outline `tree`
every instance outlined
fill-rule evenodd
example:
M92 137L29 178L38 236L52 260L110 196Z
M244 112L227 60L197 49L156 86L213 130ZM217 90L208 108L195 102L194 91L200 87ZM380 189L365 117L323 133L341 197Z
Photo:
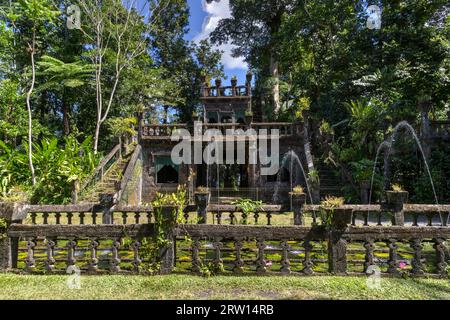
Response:
M24 20L26 21L21 23L26 23L30 25L30 37L27 41L27 50L29 54L31 62L31 77L26 95L26 101L28 116L28 159L32 182L34 186L36 183L35 170L33 165L32 136L33 136L31 99L35 88L36 76L36 63L35 59L36 53L36 49L38 42L38 37L44 28L46 23L52 23L59 13L48 0L21 0L17 2L14 2L8 15L13 25L19 20Z
M279 42L278 38L284 15L290 11L296 1L280 0L258 0L254 1L238 0L230 0L231 13L231 17L220 21L218 26L211 35L213 42L220 44L230 42L237 46L233 52L235 56L243 56L252 67L261 70L269 70L265 77L269 79L271 89L273 109L276 114L281 110L279 80L279 53L278 46Z
M93 66L82 61L78 61L70 63L65 63L62 61L49 56L43 56L41 60L38 64L41 70L40 75L48 77L45 83L40 85L38 89L43 90L51 88L55 90L59 89L63 91L67 88L76 88L82 86L88 81L89 81L94 71L94 67ZM63 100L63 127L65 135L69 135L70 133L69 111L66 102Z
M100 128L107 118L112 107L123 71L132 65L135 59L145 53L147 45L146 32L153 22L153 11L150 11L150 16L146 14L148 7L145 1L137 10L137 0L122 1L118 0L79 0L79 4L88 18L82 30L91 48L90 57L95 68L96 98L97 113L94 137L94 152L97 153L99 140ZM110 86L109 92L105 92L106 86ZM143 20L149 20L146 26ZM112 68L107 71L108 67Z
M211 44L206 39L196 44L186 40L184 38L188 31L189 19L189 9L186 0L159 0L154 6L166 4L164 10L154 9L159 12L149 33L150 37L149 50L155 62L162 70L164 79L170 79L177 89L169 94L165 102L160 105L165 110L172 108L177 109L179 121L186 121L190 120L193 112L199 106L200 90L202 83L202 76L210 77L223 77L223 67L220 63L221 56L221 52L217 50L213 50Z

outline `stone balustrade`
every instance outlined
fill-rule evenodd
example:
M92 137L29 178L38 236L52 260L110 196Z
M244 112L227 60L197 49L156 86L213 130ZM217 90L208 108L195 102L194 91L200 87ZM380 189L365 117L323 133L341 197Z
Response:
M206 210L216 216L216 224L205 224L203 220L197 224L179 224L172 228L167 237L175 240L169 249L162 252L162 269L169 273L174 266L185 272L200 272L205 263L224 273L292 274L307 275L328 273L337 274L364 274L377 266L382 274L391 275L434 276L449 277L449 258L447 244L450 237L450 229L446 223L429 223L430 216L448 219L450 206L420 205L404 204L401 212L413 217L425 215L425 224L396 225L396 219L390 219L390 224L377 225L377 215L373 226L370 219L364 220L364 214L383 212L393 215L392 208L378 205L353 205L344 207L353 211L352 223L345 227L323 226L319 223L318 206L304 205L294 209L294 216L310 214L317 224L309 225L270 225L270 218L282 212L282 206L263 206L261 211L240 222L254 225L238 225L231 220L226 224L217 217L220 213L240 211L235 205L209 205ZM146 238L154 236L154 209L150 206L122 207L114 206L106 210L102 204L70 206L22 206L15 204L0 204L0 216L8 222L7 230L0 237L0 269L5 270L22 270L28 273L64 273L66 269L75 266L87 273L146 273L145 263L143 244ZM189 220L189 213L203 208L192 205L186 207L183 219ZM111 223L107 224L98 216L106 212L111 215ZM97 214L98 221L93 221Z
M249 129L254 129L259 134L261 130L267 130L267 134L271 134L272 130L279 130L280 137L286 137L301 136L303 128L301 124L286 122L279 122L277 123L252 123L247 125L238 123L203 123L201 126L201 131L196 133L201 135L205 134L206 130L214 129L220 131L224 136L227 132L227 130L241 130L246 131ZM173 133L178 129L183 129L188 130L191 136L194 137L194 126L186 124L148 124L143 121L141 125L141 138L144 140L170 140Z

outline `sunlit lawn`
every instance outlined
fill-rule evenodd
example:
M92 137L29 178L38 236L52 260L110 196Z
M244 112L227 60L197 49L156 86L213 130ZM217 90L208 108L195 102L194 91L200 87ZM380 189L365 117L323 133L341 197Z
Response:
M367 277L343 277L321 276L310 277L250 276L221 276L206 278L188 275L150 276L81 276L81 289L70 289L66 282L69 276L53 275L49 276L29 275L0 274L0 299L112 299L116 300L133 299L282 299L450 299L450 281L435 279L402 279L382 278L379 289L371 289L366 285Z

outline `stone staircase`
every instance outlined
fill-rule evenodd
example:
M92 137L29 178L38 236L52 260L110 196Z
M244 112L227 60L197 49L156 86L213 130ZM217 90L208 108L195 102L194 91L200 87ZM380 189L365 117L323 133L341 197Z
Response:
M318 169L320 180L320 195L321 199L327 196L335 196L342 197L343 195L342 191L343 183L340 177L336 175L335 170L332 168L324 164L319 164Z
M123 174L126 169L127 165L131 158L132 152L130 152L126 155L124 155L122 159L120 159L113 164L111 166L104 174L101 180L96 183L92 186L81 193L78 199L79 203L95 203L99 201L100 194L107 193L113 194L117 192L121 183Z

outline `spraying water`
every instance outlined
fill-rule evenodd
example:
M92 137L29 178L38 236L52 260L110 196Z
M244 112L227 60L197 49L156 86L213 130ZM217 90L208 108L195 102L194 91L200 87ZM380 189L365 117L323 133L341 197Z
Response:
M293 169L294 163L300 167L303 177L305 181L309 199L313 203L310 187L308 181L304 168L298 156L293 150L289 150L283 157L280 168L285 167L289 158L290 162L289 164L290 172L289 170L290 176L290 185L291 191L293 188ZM279 190L281 183L281 168L277 175L277 182L275 186L275 190L273 200L276 203L279 199Z
M371 183L369 197L369 206L371 201L374 179L378 158L380 154L384 149L388 149L388 155L390 155L393 148L393 145L396 140L398 134L401 129L406 129L410 133L414 140L421 153L422 157L430 182L435 200L436 205L439 205L439 203L434 183L428 163L426 159L424 151L419 139L413 127L406 121L402 121L394 127L393 132L389 140L381 143L377 151L373 170L371 179ZM443 221L442 213L440 214L441 222Z

